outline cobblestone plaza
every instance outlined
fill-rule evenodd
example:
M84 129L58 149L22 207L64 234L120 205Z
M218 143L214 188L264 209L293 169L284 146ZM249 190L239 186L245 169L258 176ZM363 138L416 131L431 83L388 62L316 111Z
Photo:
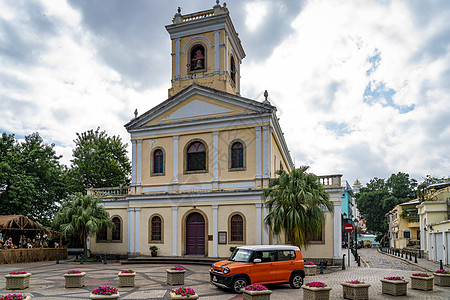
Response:
M68 260L57 264L53 262L7 265L1 265L0 270L0 295L14 292L5 290L5 275L11 271L22 270L32 273L29 287L22 293L31 294L33 299L88 299L90 291L101 285L109 285L118 287L118 272L123 269L132 269L136 271L136 286L119 288L121 299L170 299L169 292L173 287L166 284L166 269L174 265L150 264L122 265L116 262L100 263L87 263L81 264ZM401 296L397 297L381 294L381 284L380 279L387 276L403 276L408 279L411 274L417 272L432 271L438 268L437 264L420 259L418 264L411 263L392 256L380 253L373 249L361 249L360 254L363 259L360 267L356 266L354 260L350 260L352 265L344 270L327 268L323 274L306 277L304 282L321 281L332 287L330 299L343 299L341 282L352 280L364 281L370 284L369 293L369 299L435 299L450 300L450 288L435 286L432 291L424 291L412 290L408 284L407 296ZM186 269L185 285L192 288L204 299L242 299L242 295L237 295L229 291L219 289L209 283L209 267L202 265L191 265L187 264L182 266ZM289 284L281 284L268 286L273 292L271 298L275 300L288 299L303 299L303 291L290 288ZM81 288L64 288L64 273L70 269L77 269L86 273L85 286Z

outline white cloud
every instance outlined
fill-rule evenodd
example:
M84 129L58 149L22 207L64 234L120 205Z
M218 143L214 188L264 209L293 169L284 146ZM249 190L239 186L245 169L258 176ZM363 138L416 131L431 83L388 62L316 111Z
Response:
M267 3L258 1L258 2L247 3L245 6L246 11L247 15L246 17L245 24L250 31L253 31L257 29L259 25L263 22L264 18L267 14L268 7Z

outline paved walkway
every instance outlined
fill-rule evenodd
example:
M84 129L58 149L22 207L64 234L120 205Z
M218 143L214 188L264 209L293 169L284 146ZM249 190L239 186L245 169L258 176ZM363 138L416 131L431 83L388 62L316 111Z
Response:
M10 265L0 265L0 295L7 294L13 292L5 290L5 275L11 271L20 270L31 272L30 287L22 292L32 295L33 299L88 299L90 291L101 285L107 285L118 286L117 274L120 270L131 268L137 272L135 288L119 288L121 299L170 299L169 293L172 288L165 283L166 277L166 269L174 265L153 264L123 265L115 262L105 265L101 263L85 263L81 265L72 261L62 261L60 265L50 262ZM405 270L407 263L377 252L373 249L369 251L360 251L362 257L372 262L367 265L359 267L354 265L354 259L350 267L345 270L336 270L332 273L327 269L325 273L305 278L305 282L321 281L332 287L330 299L343 299L341 282L351 280L362 280L371 284L369 291L369 299L419 299L450 300L450 288L435 286L433 291L419 291L408 288L408 296L393 297L381 294L381 284L380 279L387 276L403 276L407 278L413 273L421 270ZM191 287L199 294L202 299L210 299L214 300L225 299L240 300L243 296L234 294L229 291L217 288L209 283L209 267L202 265L187 265L182 265L186 269L185 286ZM64 279L63 274L70 269L76 269L86 272L86 286L80 289L76 288L68 289L64 288ZM291 289L288 284L268 286L273 292L271 300L294 299L303 299L303 291ZM391 259L384 262L385 268L373 267L377 255ZM400 268L394 264L400 264Z

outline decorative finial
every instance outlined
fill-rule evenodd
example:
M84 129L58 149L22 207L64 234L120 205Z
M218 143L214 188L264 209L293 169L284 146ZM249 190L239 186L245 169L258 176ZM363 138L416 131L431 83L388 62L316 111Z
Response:
M216 3L218 6L220 1L218 0L216 0Z
M226 3L225 1L223 4L224 9L225 8L227 4Z
M136 118L138 114L138 112L136 108L134 112L135 118Z
M177 11L179 15L180 13L181 15L181 7L178 7Z
M265 101L269 100L267 99L268 97L268 93L266 89L264 93Z

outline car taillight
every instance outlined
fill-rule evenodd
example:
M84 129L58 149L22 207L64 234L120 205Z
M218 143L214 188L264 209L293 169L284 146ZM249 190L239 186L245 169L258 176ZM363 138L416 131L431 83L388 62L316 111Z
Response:
M223 269L223 274L228 274L230 271L231 270L227 267Z

